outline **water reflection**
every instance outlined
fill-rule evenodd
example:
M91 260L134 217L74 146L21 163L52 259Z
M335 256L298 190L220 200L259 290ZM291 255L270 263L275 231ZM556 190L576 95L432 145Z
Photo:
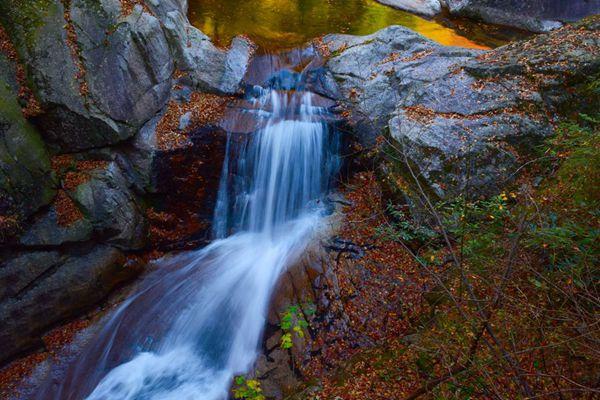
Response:
M327 33L345 33L359 35L365 35L390 25L402 25L414 30L444 45L478 48L488 48L504 44L505 40L497 38L496 32L490 33L487 28L474 24L465 25L464 21L452 21L446 18L439 18L435 22L379 4L373 0L189 0L190 21L220 45L227 45L235 35L246 34L264 49L290 48L298 46L311 39Z

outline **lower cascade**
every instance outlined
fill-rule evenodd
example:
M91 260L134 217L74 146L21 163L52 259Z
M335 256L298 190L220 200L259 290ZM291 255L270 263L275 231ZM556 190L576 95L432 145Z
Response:
M61 374L38 391L37 399L138 400L194 399L211 400L227 399L233 376L249 372L256 358L272 291L282 271L298 260L324 224L326 207L322 201L337 167L336 133L329 130L324 118L328 110L313 104L315 95L306 91L257 88L251 101L253 114L262 127L255 133L242 136L230 133L215 213L214 233L217 240L205 248L166 259L141 282L137 290L107 318L103 326Z

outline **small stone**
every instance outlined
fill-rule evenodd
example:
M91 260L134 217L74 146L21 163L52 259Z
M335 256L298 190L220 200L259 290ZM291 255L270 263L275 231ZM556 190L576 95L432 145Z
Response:
M188 127L190 124L192 113L193 112L189 111L181 116L179 121L179 125L178 129L181 131L185 131Z

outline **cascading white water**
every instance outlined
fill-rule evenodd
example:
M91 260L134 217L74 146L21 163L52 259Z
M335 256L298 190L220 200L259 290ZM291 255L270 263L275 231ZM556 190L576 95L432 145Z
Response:
M231 228L236 231L262 232L268 236L279 225L296 217L307 210L326 190L331 176L337 168L336 147L336 138L330 136L322 117L327 111L312 104L313 93L308 92L290 92L269 90L259 98L259 114L268 109L266 127L255 136L233 146L229 137L227 146L228 152L239 156L226 158L223 170L223 177L216 209L214 231L216 237L225 237ZM232 181L228 175L234 171L235 177Z
M173 257L143 281L138 291L115 311L97 335L64 375L38 393L38 399L139 400L219 400L227 398L233 375L249 371L256 357L271 294L281 272L300 257L323 222L323 208L319 199L325 193L332 173L336 167L335 145L321 116L326 111L312 104L313 95L309 92L265 90L257 100L259 113L267 118L264 127L256 133L234 141L230 135L215 215L214 234L220 238L204 249Z

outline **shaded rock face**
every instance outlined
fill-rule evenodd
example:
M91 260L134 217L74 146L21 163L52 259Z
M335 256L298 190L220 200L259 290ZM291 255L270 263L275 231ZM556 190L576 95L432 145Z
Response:
M204 34L188 24L186 0L148 0L126 10L119 0L34 0L25 2L10 0L0 2L0 180L0 319L0 363L41 343L40 336L53 325L77 315L104 299L114 288L141 272L137 260L156 245L166 250L207 242L226 138L221 129L197 123L179 130L187 145L170 148L160 141L159 126L171 102L183 93L210 92L222 96L238 92L254 48L248 40L237 38L229 50L217 49ZM162 223L168 226L165 230L184 234L157 243L153 240ZM168 215L150 210L167 208L181 211L181 215Z
M113 161L104 169L92 172L90 180L78 186L72 194L74 200L79 206L86 219L91 223L97 238L102 239L113 246L125 249L139 249L145 245L145 223L138 200L128 188L128 184L117 164Z
M600 0L530 0L526 1L514 0L444 0L452 14L478 18L490 23L505 25L511 26L535 32L545 32L560 27L563 22L571 22L576 21L587 16L600 13Z
M50 170L50 160L44 144L39 134L23 116L15 94L10 92L5 81L0 77L0 244L4 243L8 238L16 233L25 219L50 202L55 194L54 186Z
M129 265L125 265L125 259L121 250L108 246L78 246L67 251L43 251L19 253L8 259L2 254L3 261L0 267L0 317L3 323L0 333L0 353L4 359L14 356L24 349L41 345L40 336L48 327L80 312L102 300L112 288L139 272Z
M593 18L574 26L566 27L549 35L539 36L527 42L519 42L487 52L442 47L404 28L390 27L370 36L358 37L339 35L327 36L324 41L331 54L327 66L337 84L356 125L356 130L365 144L373 144L376 135L388 132L391 140L387 147L394 173L408 175L409 181L420 180L428 194L444 200L462 194L475 197L495 193L515 178L518 168L533 154L533 150L540 141L554 132L554 122L550 119L556 110L568 105L578 109L587 107L568 93L563 87L580 84L599 70L600 37L597 20Z
M209 125L193 130L190 134L190 144L186 147L162 152L155 160L153 182L159 192L155 195L161 198L162 208L170 211L172 216L180 221L174 223L173 219L158 222L154 229L169 231L174 229L179 231L177 236L173 237L166 235L154 237L152 245L167 250L179 248L197 248L208 243L211 239L212 223L218 192L223 162L226 152L227 133L218 127Z
M90 241L94 230L92 222L86 218L75 221L72 225L66 226L59 225L59 217L55 206L51 206L47 212L34 217L31 227L20 237L19 242L22 246L31 247L60 246L69 243Z

